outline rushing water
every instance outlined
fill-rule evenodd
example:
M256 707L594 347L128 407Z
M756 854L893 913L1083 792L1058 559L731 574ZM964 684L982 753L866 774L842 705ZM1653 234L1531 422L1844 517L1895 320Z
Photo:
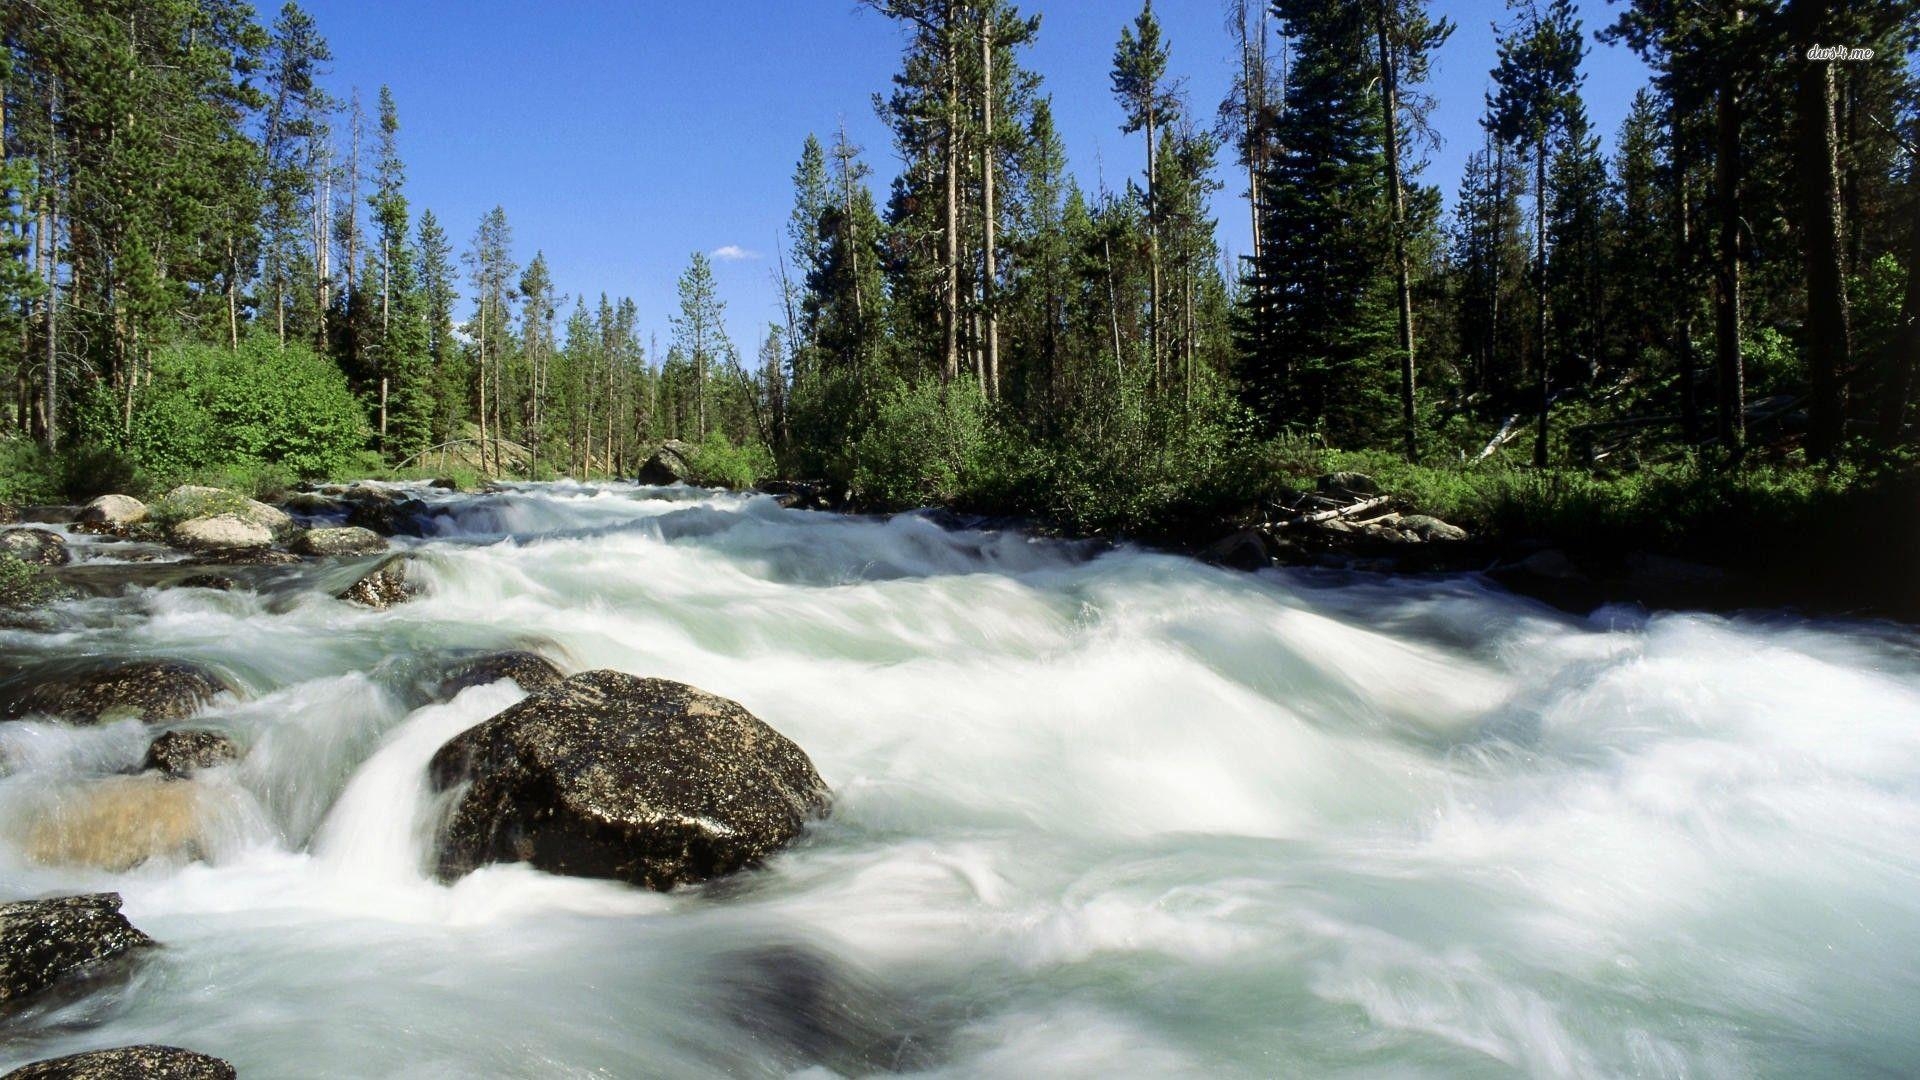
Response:
M0 898L114 888L133 922L165 943L125 987L0 1033L0 1066L100 1046L163 1041L227 1057L245 1077L615 1077L902 1073L950 1076L1895 1076L1920 1072L1920 640L1876 625L1608 611L1573 620L1469 578L1418 581L1222 571L1169 555L1038 542L1010 532L952 531L920 515L873 521L778 509L768 497L562 485L446 499L443 536L416 544L429 593L383 614L325 599L174 589L70 604L63 633L0 631L0 662L83 653L177 657L216 664L249 690L194 723L233 732L249 756L193 785L205 857L113 872L52 865L28 828L137 762L149 733L131 722L85 730L27 721L0 725ZM404 673L439 650L535 645L576 671L599 666L679 679L738 700L806 749L837 794L833 816L760 870L668 895L496 866L444 887L424 873L435 810L422 770L443 741L522 696L503 682L418 708Z

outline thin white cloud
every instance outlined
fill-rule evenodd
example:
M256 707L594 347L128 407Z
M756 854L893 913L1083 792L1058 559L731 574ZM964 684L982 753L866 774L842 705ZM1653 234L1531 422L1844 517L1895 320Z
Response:
M728 244L715 249L709 253L711 258L720 261L739 261L756 260L762 257L760 253L745 248L736 244Z

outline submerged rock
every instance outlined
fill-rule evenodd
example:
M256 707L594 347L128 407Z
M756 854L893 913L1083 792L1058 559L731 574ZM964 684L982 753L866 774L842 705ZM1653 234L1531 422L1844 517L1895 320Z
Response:
M639 483L663 486L686 481L691 472L691 464L698 453L697 447L679 440L669 439L651 454L638 470L636 478Z
M264 549L272 544L274 537L272 530L264 524L248 520L236 514L220 514L187 519L176 524L169 530L168 539L176 546L194 551L214 553Z
M59 566L67 564L72 558L65 538L50 530L37 528L12 528L0 532L0 555L10 556L30 565Z
M134 718L149 722L185 719L220 694L235 690L223 677L204 667L181 661L128 661L104 666L30 676L0 690L0 718L15 719L30 715L43 715L79 723L95 723Z
M29 1064L6 1074L0 1080L236 1080L237 1072L231 1064L221 1059L176 1047L149 1044L85 1052Z
M536 692L556 686L565 679L558 667L541 655L527 650L514 650L482 655L454 661L443 669L432 695L435 700L449 700L465 689L512 678L524 691Z
M377 554L386 551L389 546L386 540L371 530L361 527L350 526L335 528L316 528L305 531L292 545L293 550L301 554L316 556L344 556Z
M378 610L386 610L413 597L419 590L407 577L408 558L403 555L397 555L383 561L345 590L337 594L337 598Z
M439 873L450 880L488 863L523 861L554 873L618 879L661 890L722 875L751 864L794 839L808 820L826 813L830 793L804 751L735 702L684 684L605 670L582 673L529 698L449 741L431 760L430 775L440 791L466 784L440 839Z
M50 866L81 866L121 873L154 859L184 861L202 858L210 846L210 807L200 784L174 782L157 776L107 778L75 784L43 803L11 814L4 827L10 841L33 863Z
M147 505L137 499L123 494L108 494L97 497L83 507L78 519L82 524L103 525L115 529L126 529L145 521L148 515Z
M237 761L242 756L239 747L224 733L208 730L183 729L163 733L150 744L142 764L142 769L155 770L170 778L186 778L196 772Z
M121 897L116 893L100 893L0 904L0 1011L13 1009L71 977L96 972L106 963L156 943L120 915Z

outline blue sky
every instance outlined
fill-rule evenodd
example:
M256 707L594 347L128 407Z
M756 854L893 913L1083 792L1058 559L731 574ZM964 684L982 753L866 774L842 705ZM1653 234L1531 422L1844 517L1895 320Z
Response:
M790 177L804 137L845 127L866 150L879 199L897 164L889 140L870 103L897 67L902 38L895 25L849 0L729 0L710 2L548 0L307 0L336 57L328 85L343 98L357 84L370 110L382 82L397 95L412 206L434 210L462 250L486 209L505 206L521 263L544 250L562 292L633 296L645 327L666 341L675 280L693 250L736 253L716 262L730 330L745 352L777 312L771 276L791 201ZM1086 188L1118 187L1143 164L1140 136L1122 136L1107 76L1119 29L1139 11L1134 0L1027 0L1022 11L1043 15L1041 33L1024 62L1043 76L1076 173ZM1495 59L1491 22L1509 17L1502 3L1438 0L1434 8L1460 25L1434 73L1435 124L1444 141L1425 174L1452 200L1467 153L1477 147L1489 71ZM1195 109L1210 118L1229 84L1234 54L1220 0L1157 0L1178 75ZM1647 71L1624 49L1595 45L1586 63L1588 108L1609 143ZM1241 187L1223 156L1225 189L1215 201L1223 247L1244 252L1248 228ZM1588 33L1613 19L1609 4L1582 4Z

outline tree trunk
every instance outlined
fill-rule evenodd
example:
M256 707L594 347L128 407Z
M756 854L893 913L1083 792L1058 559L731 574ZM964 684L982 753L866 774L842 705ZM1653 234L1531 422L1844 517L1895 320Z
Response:
M983 11L981 37L982 79L982 133L981 148L983 199L982 203L984 268L982 284L983 314L985 326L985 361L987 398L993 401L999 400L999 340L995 289L997 272L996 246L995 172L993 100L993 32L990 6Z
M1693 278L1692 221L1691 198L1683 120L1677 103L1669 104L1672 167L1674 171L1674 212L1677 237L1672 298L1677 305L1674 351L1680 367L1680 389L1684 439L1689 446L1697 446L1700 441L1697 362L1693 344L1693 318L1696 305L1692 294Z
M1397 69L1389 38L1389 0L1379 0L1376 25L1380 72L1382 82L1387 164L1391 203L1391 222L1398 305L1401 400L1404 452L1409 461L1417 460L1417 434L1415 410L1415 353L1410 276L1406 246L1405 200L1400 166L1397 124Z
M1739 158L1740 106L1732 72L1725 72L1716 97L1716 183L1719 199L1717 288L1715 294L1716 318L1716 360L1718 395L1718 435L1729 458L1737 459L1745 449L1744 375L1740 336L1742 328L1741 208L1739 196L1740 168Z
M57 451L59 444L59 407L57 334L58 324L57 252L56 213L50 194L41 197L41 217L38 235L44 237L45 251L45 279L46 295L43 302L45 365L43 392L44 425L43 434L48 451Z
M1806 344L1811 380L1810 422L1806 447L1808 459L1831 463L1838 451L1843 434L1844 404L1841 376L1848 366L1849 336L1846 287L1842 269L1842 208L1836 154L1833 63L1801 60L1797 78L1797 155L1800 174L1800 221L1803 238L1807 300ZM1815 42L1826 28L1829 0L1795 0L1791 13L1802 41Z
M1913 168L1909 178L1909 212L1911 216L1906 289L1897 331L1893 339L1878 421L1878 440L1885 449L1895 447L1902 441L1916 368L1920 363L1920 168Z
M1149 104L1145 117L1145 131L1147 142L1147 204L1146 209L1150 279L1149 349L1156 388L1163 386L1165 382L1161 351L1162 278L1160 261L1156 174L1157 170L1156 120L1154 105ZM1157 94L1157 86L1152 90Z
M959 307L960 289L959 266L959 177L960 164L959 143L957 50L954 39L955 3L949 0L942 29L944 58L947 71L946 129L944 135L945 181L945 307L943 380L950 383L959 373Z
M494 474L488 465L487 392L487 370L486 355L487 333L487 303L483 296L479 306L478 317L479 323L477 367L479 400L477 413L478 427L477 451L482 474L490 476Z
M238 263L233 238L228 237L226 243L228 260L226 297L229 322L229 333L230 349L237 350L238 340L237 296Z
M1548 462L1548 446L1551 387L1546 343L1548 326L1546 281L1547 273L1545 237L1547 205L1546 168L1548 144L1543 134L1535 150L1536 186L1535 314L1535 359L1539 415L1534 452L1535 468L1545 468Z

